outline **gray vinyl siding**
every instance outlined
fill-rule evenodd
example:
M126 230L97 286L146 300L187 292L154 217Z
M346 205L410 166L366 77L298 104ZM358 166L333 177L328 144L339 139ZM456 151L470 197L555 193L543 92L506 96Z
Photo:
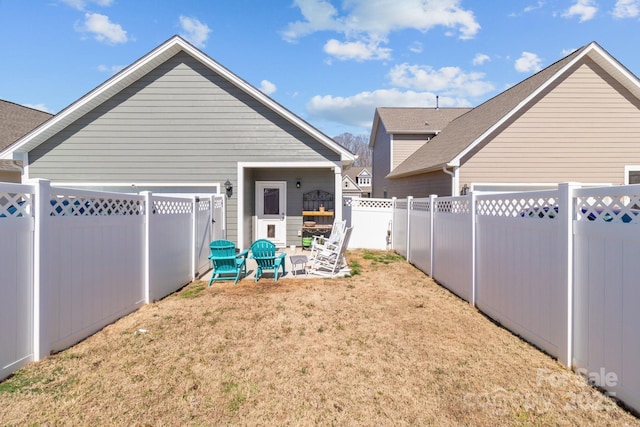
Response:
M119 93L70 125L29 153L31 178L47 178L53 181L90 182L182 182L222 183L229 178L237 189L237 162L338 161L340 156L187 54L180 52ZM237 196L229 200L227 213L229 238L237 237Z
M376 138L373 145L372 154L372 197L376 198L380 198L384 197L384 189L388 187L389 182L385 177L390 173L390 135L388 135L381 121L378 121L378 128L376 134Z
M587 60L573 71L569 76L552 87L534 104L511 122L485 145L463 161L460 171L460 185L482 182L503 183L552 183L572 181L590 183L624 184L624 165L640 164L640 102L616 81L591 60Z
M390 180L389 192L388 197L404 198L410 196L423 198L432 195L436 195L443 197L451 195L451 176L448 175L441 171L434 172Z

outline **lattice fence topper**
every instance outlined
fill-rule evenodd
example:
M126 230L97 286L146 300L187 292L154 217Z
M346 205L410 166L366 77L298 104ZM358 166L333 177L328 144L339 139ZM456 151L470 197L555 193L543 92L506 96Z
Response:
M462 214L466 214L470 213L470 201L467 197L463 199L445 200L435 200L435 208L437 212L444 213Z
M216 197L215 199L214 197L213 208L216 209L220 209L224 207L223 200L223 198L221 197Z
M476 215L481 216L512 217L550 219L555 219L558 215L558 200L554 197L541 197L539 198L516 198L494 199L480 199L476 200Z
M408 204L407 200L396 200L395 208L398 209L406 210L408 208Z
M344 198L344 206L358 207L362 208L383 209L391 209L393 206L393 200L383 199L352 198Z
M640 195L634 195L632 196L619 196L615 197L607 196L598 196L576 197L575 204L576 220L581 221L598 221L614 223L631 223L636 224L640 223Z
M32 195L28 193L0 193L0 218L15 217L24 217L31 216L30 212L32 212L31 205L32 207Z
M410 209L416 211L430 211L430 200L428 199L412 199Z
M209 211L210 209L210 201L205 199L200 199L198 203L198 211L200 212Z
M186 199L184 200L153 200L153 214L169 215L174 214L187 214L192 212L192 204L191 200Z
M80 197L52 195L50 202L50 216L110 216L133 215L141 215L143 210L144 203L140 200L126 199Z

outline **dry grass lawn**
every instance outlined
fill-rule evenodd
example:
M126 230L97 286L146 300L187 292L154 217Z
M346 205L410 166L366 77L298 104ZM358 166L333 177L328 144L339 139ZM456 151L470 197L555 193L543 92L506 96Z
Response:
M196 282L164 300L151 304L111 325L76 346L25 368L0 384L0 425L274 425L437 425L441 426L540 425L640 425L640 421L589 386L581 377L560 367L553 359L498 326L401 259L382 252L349 252L350 262L362 272L347 279L307 279L244 281L235 286L230 281L207 288L206 283Z

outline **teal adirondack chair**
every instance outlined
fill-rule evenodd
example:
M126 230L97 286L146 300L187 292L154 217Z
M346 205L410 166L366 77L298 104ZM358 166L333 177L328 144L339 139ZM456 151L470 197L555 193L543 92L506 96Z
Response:
M213 267L212 275L208 285L209 287L215 280L235 280L236 285L242 274L243 278L246 274L246 261L248 254L248 249L236 254L236 248L233 242L226 240L216 240L210 243L210 255L208 258L212 261Z
M274 278L277 283L279 270L281 267L283 277L286 273L285 268L285 253L276 254L276 245L267 239L260 239L251 244L251 258L255 260L257 264L255 275L255 281L257 282L265 270L270 270L274 271Z

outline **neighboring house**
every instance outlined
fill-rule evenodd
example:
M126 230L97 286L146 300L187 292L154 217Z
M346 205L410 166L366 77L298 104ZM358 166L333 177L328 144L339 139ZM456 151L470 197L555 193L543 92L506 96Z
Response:
M460 194L468 189L495 188L509 184L522 186L551 185L568 181L603 184L622 184L639 182L640 174L640 80L594 41L454 120L433 138L387 174L388 196L403 197L409 195L420 197L436 194L443 196Z
M52 114L27 107L3 100L0 100L0 152L19 138L47 120L52 117ZM0 182L10 182L19 183L21 179L22 162L18 160L12 160L0 159Z
M370 167L352 167L343 172L342 187L343 195L355 197L371 197L371 186L372 176Z
M254 239L268 238L280 246L299 243L302 223L303 194L314 189L333 193L336 200L341 200L341 175L343 168L353 163L355 155L178 36L170 39L63 110L46 123L0 152L0 158L21 160L25 163L23 179L46 178L56 184L124 191L149 189L158 192L211 193L224 189L227 179L233 188L226 207L227 237L246 249ZM335 203L335 218L341 218L343 204Z
M392 197L388 191L390 183L386 176L417 150L433 138L454 119L470 110L470 108L392 108L383 107L376 108L370 141L370 146L372 150L373 173L372 180L372 196L378 198Z

